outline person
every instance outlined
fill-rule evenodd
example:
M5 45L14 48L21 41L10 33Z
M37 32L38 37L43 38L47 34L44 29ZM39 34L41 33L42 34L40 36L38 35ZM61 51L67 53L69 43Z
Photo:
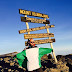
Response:
M24 50L31 48L34 48L38 46L35 46L34 39L32 37L30 40L29 38L27 44L28 48L27 46Z
M47 48L39 47L35 46L34 40L32 39L28 40L28 41L27 45L28 43L28 47L23 50L23 51L17 54L14 58L15 59L16 58L19 64L19 66L24 67L26 67L27 71L28 72L43 72L41 62L41 57L44 56L44 55L52 52L52 49L51 48ZM27 59L25 63L25 56ZM30 50L30 48L31 48L31 49ZM25 64L26 63L28 64Z
M38 46L35 46L34 39L32 37L29 41L29 38L27 44L29 46L24 49L25 50L30 48L34 48ZM43 72L42 67L39 68L35 70L31 71L28 72Z

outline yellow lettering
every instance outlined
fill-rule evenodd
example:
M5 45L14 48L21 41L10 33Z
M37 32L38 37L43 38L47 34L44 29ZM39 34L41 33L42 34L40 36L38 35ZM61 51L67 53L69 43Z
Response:
M32 15L35 16L35 12L32 12Z
M31 22L34 22L34 18L31 18Z
M48 15L43 14L43 17L48 18Z
M27 11L29 12L29 15L31 15L31 11Z
M31 15L31 11L25 11L26 16L27 15Z
M37 14L38 17L42 17L42 14L38 13Z
M24 10L19 9L19 13L21 14L33 16L41 17L45 18L49 18L48 15L39 13L34 12L30 11Z
M39 23L42 23L42 19L39 19Z
M20 8L20 14L25 14L25 10L21 10Z

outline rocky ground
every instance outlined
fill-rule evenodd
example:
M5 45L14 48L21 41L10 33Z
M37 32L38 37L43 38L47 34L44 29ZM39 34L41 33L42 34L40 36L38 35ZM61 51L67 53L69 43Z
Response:
M44 72L72 72L72 54L68 54L70 55L64 55L66 56L60 55L55 56L57 57L58 63L55 63L55 62L51 55L47 55L49 56L45 55L41 58L42 68ZM12 58L14 57L13 56L17 54L17 52L13 52L15 53L4 54L6 55L0 55L0 72L27 72L27 69L25 68L20 67L18 64L17 60Z

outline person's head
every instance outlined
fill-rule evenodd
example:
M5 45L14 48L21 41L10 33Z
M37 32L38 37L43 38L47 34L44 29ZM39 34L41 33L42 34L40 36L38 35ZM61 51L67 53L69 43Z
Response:
M33 46L34 46L34 39L31 38L30 41L30 45Z

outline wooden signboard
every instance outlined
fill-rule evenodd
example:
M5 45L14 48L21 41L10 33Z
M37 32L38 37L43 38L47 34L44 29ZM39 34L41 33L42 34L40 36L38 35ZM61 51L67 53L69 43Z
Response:
M41 38L50 37L54 37L54 34L52 33L44 33L40 34L24 34L24 38L26 39L35 38Z
M21 21L25 22L26 24L27 29L25 30L21 30L20 29L19 34L28 32L28 34L24 34L24 38L26 39L35 38L43 38L47 37L50 39L36 40L35 41L34 40L35 44L41 44L50 43L51 48L53 49L53 45L51 44L56 41L54 40L56 39L52 39L50 38L55 36L54 35L53 33L49 33L49 28L54 27L56 26L52 25L47 25L50 24L50 21L45 18L49 18L49 16L45 14L40 13L31 11L19 9L19 13L25 15L25 17L21 17ZM28 22L35 23L41 23L46 25L41 27L31 28L29 30L29 27ZM30 34L31 31L42 30L42 29L46 29L47 31L47 33L35 34ZM40 17L44 18L45 19L41 19L31 18L27 17L27 15L31 16ZM52 51L56 64L57 62L57 61L54 51L54 49L53 52ZM27 46L27 41L25 41L25 45Z
M55 27L54 25L50 25L46 26L38 27L34 28L22 30L19 30L19 34L29 32L39 30L50 28Z
M50 24L50 21L48 20L39 19L26 17L21 17L21 21L26 22L38 23L46 24Z
M36 44L40 44L51 43L55 42L55 39L45 39L41 40L35 40L34 43ZM25 41L25 46L27 46L27 41Z
M45 18L49 18L49 16L45 14L40 13L31 11L19 9L19 13L22 14L32 16L40 17Z

